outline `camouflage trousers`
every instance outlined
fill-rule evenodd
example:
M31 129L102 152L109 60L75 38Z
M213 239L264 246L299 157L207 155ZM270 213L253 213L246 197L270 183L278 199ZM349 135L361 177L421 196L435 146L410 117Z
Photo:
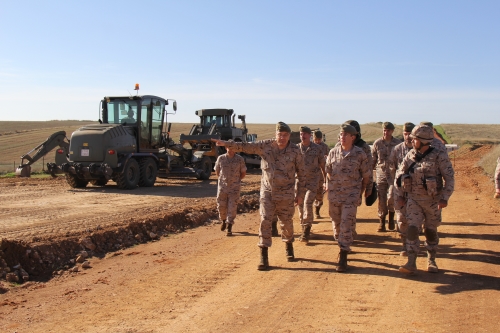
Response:
M315 199L316 195L316 191L307 190L304 200L302 205L298 205L298 207L300 223L302 226L312 226L313 218L313 203Z
M295 211L294 206L294 197L286 200L273 200L271 193L268 194L261 195L260 200L260 214L261 220L259 232L259 240L258 247L271 247L272 243L272 222L276 215L279 219L281 228L281 237L283 242L294 242L293 216Z
M393 185L389 185L386 181L384 182L377 182L378 206L378 217L386 216L390 212L394 212L394 196Z
M323 204L323 200L324 196L323 187L324 182L323 177L320 177L319 183L318 184L318 188L316 192L316 198L315 196L314 206L317 207L321 207Z
M337 239L339 247L343 250L350 251L350 247L353 242L353 226L355 226L356 222L357 204L352 204L336 203L329 201L329 214L332 221L334 236Z
M400 234L406 237L407 227L408 229L408 224L406 216L406 204L400 209L395 209L396 221L397 224L399 229Z
M424 223L426 240L425 245L427 250L431 251L437 249L439 242L439 237L436 230L441 223L441 210L438 209L438 205L439 199L415 200L409 198L406 205L406 217L408 225L408 232L406 243L407 251L413 251L418 254L420 246L420 240L418 236L418 231L421 227ZM414 235L410 235L409 227L415 227L416 237Z
M222 221L226 220L226 223L233 224L237 214L237 208L240 196L239 193L235 194L236 193L219 192L217 196L217 208L219 212L219 219Z

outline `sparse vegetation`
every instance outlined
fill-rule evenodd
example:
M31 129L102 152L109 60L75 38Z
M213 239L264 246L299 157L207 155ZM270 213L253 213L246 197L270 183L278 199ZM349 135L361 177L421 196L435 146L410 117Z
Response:
M492 177L494 176L495 168L496 170L497 160L499 156L500 158L500 145L496 145L489 153L482 157L480 161L479 160L478 165L484 169L485 173Z

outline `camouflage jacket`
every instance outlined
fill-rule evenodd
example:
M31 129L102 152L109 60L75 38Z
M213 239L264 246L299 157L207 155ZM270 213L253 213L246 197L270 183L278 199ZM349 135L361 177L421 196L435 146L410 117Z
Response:
M322 141L321 143L317 144L320 148L322 153L325 157L326 160L326 156L327 156L330 149L328 145L324 142Z
M500 156L497 160L497 164L495 172L495 183L497 191L499 188L500 190Z
M273 199L280 200L284 200L294 198L295 181L297 177L297 196L304 198L306 190L305 187L305 170L303 157L298 146L289 142L286 148L280 150L274 138L273 139L247 143L237 142L226 142L226 147L231 147L238 151L250 154L256 154L261 156L261 168L262 172L261 187L261 196L267 193L271 193Z
M388 178L388 182L389 184L393 184L394 182L395 174L399 166L408 152L412 149L412 147L407 145L405 142L401 142L401 143L395 146L389 158L389 167L390 173L389 171L390 178Z
M374 143L372 148L373 162L373 167L376 171L376 179L377 183L386 182L390 179L389 158L395 146L402 142L400 140L393 137L390 142L387 142L382 138L377 139Z
M371 193L372 185L370 179L371 167L368 163L367 156L361 148L355 146L344 155L340 145L334 148L330 151L326 161L326 169L328 180L328 198L330 202L340 203L361 205L361 195L364 189Z
M396 189L396 193L401 197L403 192L401 176L405 174L409 174L411 178L411 189L408 193L409 197L415 200L426 200L433 197L427 193L428 184L430 178L435 178L437 185L437 193L434 197L438 199L442 199L448 201L454 190L454 171L451 163L449 159L448 154L438 149L433 148L431 152L422 159L422 155L414 149L410 150L401 163L396 173L394 184ZM415 162L413 169L409 173L409 168Z
M241 173L246 172L247 169L245 164L245 160L239 155L235 154L231 159L227 153L218 157L215 165L215 169L216 173L219 173L218 186L218 193L222 192L227 193L234 193L235 195L239 195L241 179Z
M308 148L301 143L297 144L300 150L303 155L305 170L306 183L305 185L307 190L315 191L317 190L320 179L323 179L323 175L321 169L323 169L325 165L325 156L322 151L320 145L311 142Z
M373 163L373 158L370 146L363 140L359 139L353 144L356 146L362 149L365 153L367 157L368 165L370 166L370 170L371 170ZM373 182L373 173L374 172L370 171L370 183ZM341 145L340 142L336 142L338 143L334 146L336 147Z

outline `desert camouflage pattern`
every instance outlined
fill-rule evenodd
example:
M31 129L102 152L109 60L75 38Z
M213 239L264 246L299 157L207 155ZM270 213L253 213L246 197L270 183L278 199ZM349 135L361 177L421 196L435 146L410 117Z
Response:
M373 165L373 160L372 151L370 147L365 141L361 140L357 140L354 144L356 146L362 149L365 153L366 154L368 163L370 167ZM371 172L370 175L370 182L373 182L373 172ZM338 143L335 146L335 147L340 146L340 142L336 142Z
M447 153L447 150L445 145L442 141L435 137L434 137L431 143L431 146L440 150Z
M402 141L393 137L388 143L382 138L377 139L374 143L372 148L373 160L373 167L376 171L376 177L378 196L378 216L382 217L387 215L389 211L394 213L394 200L393 187L389 180L391 179L390 172L390 165L389 158L396 145L400 144Z
M333 231L336 238L341 249L349 250L353 240L353 233L355 230L357 206L361 205L361 196L364 190L371 192L372 186L370 179L370 175L372 172L371 166L368 162L367 157L363 150L359 147L353 146L351 150L344 155L340 145L330 150L325 167L328 179L328 189L329 211L330 217L332 221Z
M281 150L274 139L270 139L251 143L231 142L225 142L226 146L234 148L237 151L253 154L257 154L261 156L261 166L262 174L260 196L260 207L261 223L259 231L259 247L270 247L272 244L272 221L275 214L278 216L282 230L282 240L286 242L294 242L293 229L294 199L296 195L299 197L304 198L306 190L305 185L306 181L303 155L297 145L289 143L287 147Z
M496 190L500 190L500 156L497 160L497 164L495 172L495 182Z
M350 251L354 238L353 231L354 233L353 226L355 226L356 222L357 205L351 204L337 203L329 202L329 214L331 218L332 222L334 237L337 241L340 249Z
M413 148L404 142L401 143L396 145L390 156L389 161L390 175L389 184L394 184L395 174L399 166L402 162L407 153ZM406 235L407 227L406 210L406 206L404 206L399 209L395 205L396 222L400 231L401 235ZM398 194L405 197L404 192L398 192L396 187L394 189L394 197L397 197Z
M326 160L326 156L327 156L330 149L328 145L323 141L322 141L318 144L317 144L320 148L322 153L325 157Z
M219 174L217 196L217 206L219 213L219 217L221 221L225 220L230 224L234 224L237 212L237 207L240 196L241 180L241 174L247 170L244 159L240 156L235 154L233 158L230 158L228 154L224 154L219 156L215 164L215 171Z
M419 229L423 223L427 234L427 230L433 234L433 238L431 241L426 235L426 246L428 250L432 250L436 249L439 242L437 234L437 229L441 222L441 210L438 209L438 204L440 200L448 201L454 190L454 171L447 153L435 148L421 160L417 162L417 156L423 156L415 149L410 150L401 163L395 175L395 186L398 187L398 194L404 191L398 184L398 178L407 173L410 166L415 162L414 171L409 173L411 180L411 191L407 192L406 215L408 226L414 226ZM430 196L424 184L424 179L428 179L432 177L436 179L437 187L437 191L434 196ZM413 241L407 239L407 250L418 253L420 242L418 238Z
M303 204L298 206L299 215L299 219L302 226L311 226L313 221L313 204L317 194L319 184L323 182L323 176L322 169L324 169L325 163L325 156L320 146L312 142L311 142L309 146L305 146L301 143L298 144L299 149L303 155L304 161L306 181L306 192ZM323 186L321 186L322 191Z

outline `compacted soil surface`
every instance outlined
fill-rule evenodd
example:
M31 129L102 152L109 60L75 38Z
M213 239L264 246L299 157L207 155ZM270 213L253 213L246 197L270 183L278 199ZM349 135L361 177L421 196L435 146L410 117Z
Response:
M187 179L161 180L152 188L121 191L111 182L104 187L70 189L63 180L0 179L0 210L1 254L10 272L22 268L30 275L24 283L0 281L0 330L4 332L386 332L498 332L500 319L500 202L493 198L493 183L475 164L491 147L483 146L459 150L454 159L457 186L448 206L443 212L443 222L439 230L440 242L437 260L440 271L434 274L426 272L426 258L422 255L417 258L418 273L412 277L398 273L398 267L407 261L399 255L401 244L396 232L377 233L377 209L363 205L358 210L358 237L348 258L349 266L346 273L336 273L338 247L333 239L327 204L321 210L322 218L315 220L309 245L296 241L294 245L296 261L286 261L284 244L276 237L269 251L271 270L263 272L256 269L259 261L258 236L259 219L258 208L259 171L254 171L244 180L243 199L231 238L221 231L215 208L216 178L206 182ZM81 255L87 262L86 268L81 267ZM296 235L301 229L295 216Z

